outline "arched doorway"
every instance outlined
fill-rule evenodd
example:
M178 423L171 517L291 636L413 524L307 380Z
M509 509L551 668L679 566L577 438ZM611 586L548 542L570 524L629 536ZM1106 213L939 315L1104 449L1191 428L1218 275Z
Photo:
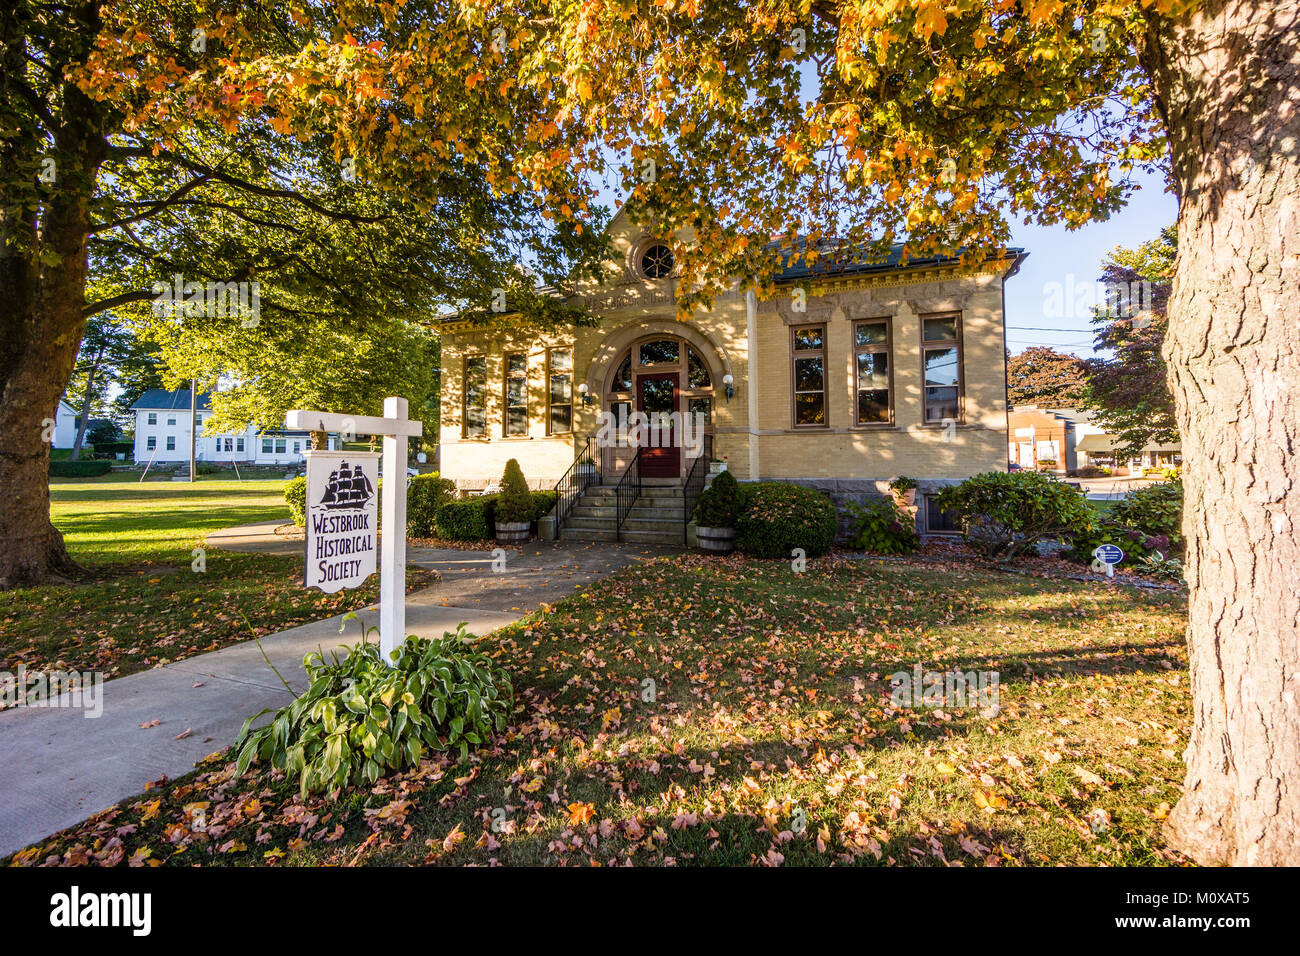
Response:
M602 390L602 410L611 414L616 425L617 441L605 447L604 474L622 474L639 446L641 450L641 474L644 479L674 480L682 478L693 459L704 453L705 436L712 433L714 382L710 364L695 345L680 336L656 332L634 340L612 364Z

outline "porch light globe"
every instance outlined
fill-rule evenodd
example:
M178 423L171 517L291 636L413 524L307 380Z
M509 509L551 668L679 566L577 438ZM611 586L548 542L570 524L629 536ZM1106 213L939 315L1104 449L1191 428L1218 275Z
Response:
M733 384L734 380L733 376L730 373L723 375L722 382L725 385L729 385Z
M580 394L585 395L589 392L589 386L585 383L583 383L578 386L578 390Z

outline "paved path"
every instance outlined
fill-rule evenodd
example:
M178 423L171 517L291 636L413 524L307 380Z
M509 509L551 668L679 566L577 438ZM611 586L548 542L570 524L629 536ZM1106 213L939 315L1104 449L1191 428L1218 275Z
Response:
M361 627L377 625L377 610L371 606L343 626L342 615L263 637L259 643L250 641L104 683L102 716L91 720L76 708L15 708L0 713L0 856L17 851L143 790L149 781L186 774L197 760L232 744L244 720L261 709L281 707L292 698L263 658L262 650L288 682L300 692L305 686L302 656L319 647L326 649L360 638ZM410 548L409 563L440 572L440 583L407 596L407 631L422 636L439 635L465 621L471 633L485 635L607 573L667 551L622 545L536 542L507 552L505 572L493 572L491 552ZM261 524L208 536L209 546L246 550L297 549L301 543L274 540L273 529Z

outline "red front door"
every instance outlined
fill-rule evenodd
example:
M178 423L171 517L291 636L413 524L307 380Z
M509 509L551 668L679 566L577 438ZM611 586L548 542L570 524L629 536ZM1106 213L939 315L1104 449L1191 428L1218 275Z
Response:
M649 427L641 428L641 476L648 478L678 478L681 474L681 437L678 432L680 396L679 373L670 372L639 376L637 390L637 407L649 420Z

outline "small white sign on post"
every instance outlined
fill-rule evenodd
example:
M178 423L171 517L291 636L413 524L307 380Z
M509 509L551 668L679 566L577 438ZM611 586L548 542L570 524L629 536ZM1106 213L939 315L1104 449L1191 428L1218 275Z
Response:
M329 593L361 586L378 569L379 477L377 452L347 452L312 450L307 452L306 502L305 585Z
M385 399L383 417L359 416L296 409L287 413L284 426L292 430L377 435L383 436L382 472L385 479L380 496L383 534L380 540L380 649L384 660L391 663L392 653L405 639L406 497L406 478L408 438L422 436L422 422L408 419L408 402L404 398L390 397Z

